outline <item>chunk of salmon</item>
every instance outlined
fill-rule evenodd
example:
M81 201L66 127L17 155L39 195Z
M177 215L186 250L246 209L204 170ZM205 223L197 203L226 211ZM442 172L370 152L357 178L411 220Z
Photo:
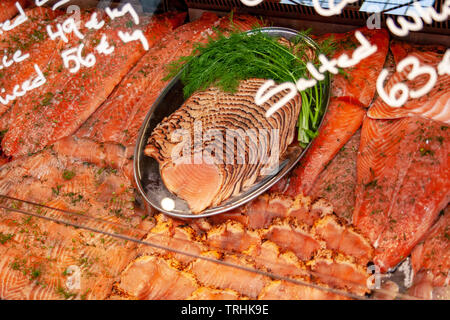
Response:
M371 242L375 249L374 262L384 271L394 267L407 256L436 220L438 213L448 204L450 197L450 175L447 150L449 135L448 127L433 121L415 117L396 120L378 120L366 119L363 125L358 163L355 211L353 215L353 223Z

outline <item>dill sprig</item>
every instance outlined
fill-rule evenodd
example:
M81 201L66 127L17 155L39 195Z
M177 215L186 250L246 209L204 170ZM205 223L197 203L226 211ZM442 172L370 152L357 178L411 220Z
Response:
M318 55L309 44L305 43L304 38L300 35L289 41L272 37L262 32L255 31L251 34L235 32L227 35L217 31L217 36L209 39L207 44L198 44L190 56L182 58L168 66L169 74L167 78L171 78L181 72L181 79L184 85L184 94L186 98L190 97L193 93L199 90L204 90L213 85L218 87L227 92L235 93L240 81L252 78L271 79L278 83L289 82L296 83L299 78L307 78L308 71L305 64L309 61L319 66ZM302 106L298 121L298 140L302 146L306 146L317 134L318 125L323 114L324 83L319 81L316 86L300 92L302 99ZM319 48L320 53L329 54L333 49L332 42L323 42ZM302 34L307 35L308 31Z

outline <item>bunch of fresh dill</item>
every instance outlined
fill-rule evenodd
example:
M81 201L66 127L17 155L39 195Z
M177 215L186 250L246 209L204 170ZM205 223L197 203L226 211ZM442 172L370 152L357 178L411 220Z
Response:
M251 34L235 32L227 36L219 32L217 37L209 39L208 44L198 44L190 56L182 58L168 66L169 74L167 78L171 78L181 71L181 79L184 85L184 94L187 98L197 91L205 89L213 85L218 87L227 92L235 92L241 80L253 78L271 79L278 83L289 82L296 83L299 78L308 78L308 72L306 66L308 60L318 66L318 53L308 44L304 40L303 35L307 35L308 31L289 41L272 37L255 29ZM317 134L317 130L323 113L324 83L320 82L314 87L301 92L302 106L298 121L298 140L302 146L306 146ZM331 42L323 42L319 47L320 52L327 54L333 49Z

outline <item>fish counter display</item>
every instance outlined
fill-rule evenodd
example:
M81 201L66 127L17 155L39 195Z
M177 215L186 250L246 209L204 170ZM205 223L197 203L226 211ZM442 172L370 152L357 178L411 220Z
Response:
M317 34L299 30L300 35L317 43L317 52L298 39L270 38L253 30L273 23L251 15L232 13L222 17L207 11L191 22L184 12L122 14L118 11L98 9L80 10L78 24L63 10L30 6L22 11L28 18L13 29L0 34L0 45L5 55L0 73L0 120L1 142L0 167L0 299L191 299L196 300L309 299L449 299L450 251L449 227L450 173L449 165L450 79L442 64L448 61L448 49L440 45L426 46L393 39L387 30L362 28L344 33ZM248 163L253 156L259 159L277 148L276 163L293 147L306 151L294 168L268 190L239 207L217 215L182 220L153 209L137 190L133 165L135 148L148 113L175 76L180 74L186 99L174 113L157 122L145 143L145 157L156 159L161 177L150 177L171 193L185 200L194 216L257 184L264 175L262 162ZM275 80L265 91L280 83L306 77L311 61L318 71L322 52L330 59L350 58L361 40L360 35L378 50L358 63L332 74L327 109L321 108L325 93L322 81L299 93L267 117L271 105L290 92L288 86L260 104L255 97L269 78ZM402 107L392 107L379 92L377 83L385 71L384 91L394 91L398 83L406 84L411 92ZM195 125L218 133L232 130L241 142L228 149L219 137L195 145ZM407 56L438 70L435 86L424 96L414 96L432 77L413 63L402 67ZM0 23L17 21L22 14L14 0L0 3ZM193 146L180 161L172 156L181 150L175 136L178 129L185 129ZM181 161L193 158L197 151L211 158L192 164ZM217 163L219 153L234 152L231 163ZM247 134L276 129L277 137ZM399 100L400 92L387 98ZM162 199L170 207L170 199Z

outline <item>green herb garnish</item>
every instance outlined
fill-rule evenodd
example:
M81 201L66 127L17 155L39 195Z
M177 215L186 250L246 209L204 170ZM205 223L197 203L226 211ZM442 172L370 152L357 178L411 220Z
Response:
M190 56L182 58L168 66L169 74L166 79L172 78L182 70L181 79L184 85L184 94L186 99L198 90L204 90L213 85L218 87L227 92L235 92L241 80L253 78L271 79L278 83L291 82L295 83L301 78L308 78L307 62L311 62L317 67L319 66L318 55L303 39L302 34L289 41L278 39L257 31L251 34L234 32L228 37L216 29L217 38L210 38L207 44L198 44ZM305 146L318 134L317 130L323 113L323 101L325 93L325 84L323 80L313 87L301 92L302 105L298 121L298 139L301 145ZM320 53L328 54L334 49L332 42L323 42L319 48ZM308 31L302 33L306 35Z

